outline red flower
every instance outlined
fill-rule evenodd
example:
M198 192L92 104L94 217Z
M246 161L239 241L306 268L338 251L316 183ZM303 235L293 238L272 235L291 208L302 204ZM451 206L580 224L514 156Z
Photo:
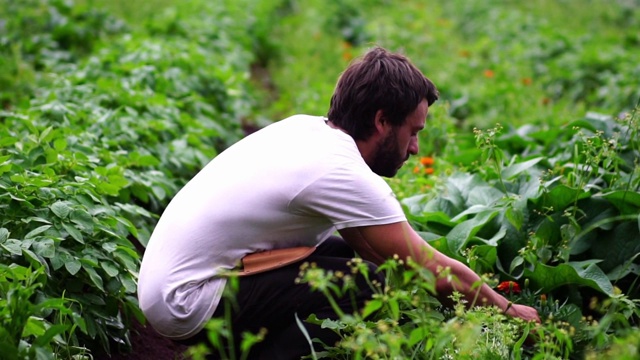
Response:
M513 281L503 281L495 288L500 291L504 292L508 294L513 292L513 293L517 294L521 292L521 290L519 284Z
M434 163L434 159L431 157L421 157L420 159L420 163L424 166L429 167L427 166L432 166Z

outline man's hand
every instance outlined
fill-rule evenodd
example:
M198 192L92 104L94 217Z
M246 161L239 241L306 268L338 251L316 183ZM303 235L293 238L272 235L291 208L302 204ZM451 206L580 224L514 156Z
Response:
M524 319L526 321L532 321L537 323L541 323L537 310L531 307L525 305L517 304L512 304L505 312L507 315Z

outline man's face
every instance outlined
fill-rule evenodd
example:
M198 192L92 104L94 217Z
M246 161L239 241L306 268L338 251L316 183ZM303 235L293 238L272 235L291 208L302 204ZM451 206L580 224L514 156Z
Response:
M429 105L425 99L418 106L415 111L408 116L403 125L396 127L390 126L388 131L385 137L381 139L376 150L371 166L372 171L380 176L389 177L393 177L402 166L409 156L417 154L419 149L417 134L424 128Z

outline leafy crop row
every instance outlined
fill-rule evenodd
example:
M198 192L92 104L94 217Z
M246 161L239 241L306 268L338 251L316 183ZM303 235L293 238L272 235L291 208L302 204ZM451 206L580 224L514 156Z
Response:
M2 59L9 67L2 81L4 109L0 114L0 306L0 352L18 358L68 357L128 347L131 319L144 322L135 295L140 255L158 216L172 195L215 154L242 136L241 121L252 108L248 78L251 40L241 25L236 23L240 8L202 5L202 12L166 12L145 27L133 29L106 13L87 7L76 7L67 1L32 0L7 4Z

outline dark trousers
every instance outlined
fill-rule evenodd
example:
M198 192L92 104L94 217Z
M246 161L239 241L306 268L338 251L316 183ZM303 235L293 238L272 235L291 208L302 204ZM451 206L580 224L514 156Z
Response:
M333 345L339 340L339 336L329 329L325 329L305 322L309 315L314 314L320 319L338 319L325 295L318 291L312 291L308 284L297 284L295 280L299 276L301 263L314 263L320 268L335 272L340 271L346 275L351 275L351 267L346 263L354 257L354 252L340 237L331 237L324 242L307 258L299 262L278 269L239 278L239 286L231 314L231 323L236 350L236 358L240 358L239 344L242 332L258 333L261 328L267 328L266 338L252 348L249 359L298 359L311 353L310 345L296 321L296 315L303 323L311 339L319 339L327 345ZM335 300L344 313L350 313L362 308L367 300L371 298L373 291L361 274L354 274L358 290L355 295L349 294ZM377 267L372 263L365 262L369 268L369 280L375 280L380 284L384 284L384 277L376 271ZM185 342L189 344L206 341L206 329ZM224 318L225 307L224 298L213 315L214 318ZM322 351L322 346L314 342L315 351Z

